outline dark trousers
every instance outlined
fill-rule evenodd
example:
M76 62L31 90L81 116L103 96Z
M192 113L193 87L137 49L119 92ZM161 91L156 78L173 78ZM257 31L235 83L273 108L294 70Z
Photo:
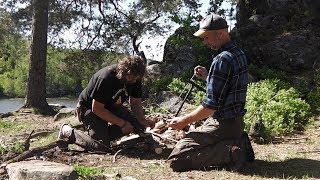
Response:
M82 107L81 110L81 118L79 119L83 124L84 125L86 130L91 137L96 140L101 142L106 145L110 145L110 142L123 136L124 136L120 127L116 125L112 125L102 119L93 113L92 110L84 107ZM142 127L138 122L132 113L127 108L123 106L120 106L111 110L110 110L113 114L129 122L136 128L133 129L141 129Z
M209 117L202 126L188 133L185 138L181 139L175 146L173 150L168 159L170 163L171 168L176 171L184 171L192 169L197 169L205 167L212 165L218 165L230 163L232 161L232 157L230 155L230 147L238 144L244 129L244 123L242 118L238 118L231 120L221 121L218 125L215 120Z

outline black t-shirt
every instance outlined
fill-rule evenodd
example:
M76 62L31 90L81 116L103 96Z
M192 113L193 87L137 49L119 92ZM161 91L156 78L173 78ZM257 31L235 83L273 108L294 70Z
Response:
M79 96L79 101L81 101L86 107L91 109L92 105L92 100L94 99L99 102L104 104L106 109L111 109L122 104L127 100L129 96L136 98L141 98L142 92L142 85L141 81L137 81L136 83L132 84L126 84L120 80L116 76L116 64L101 69L93 75L89 82L87 86L81 93Z

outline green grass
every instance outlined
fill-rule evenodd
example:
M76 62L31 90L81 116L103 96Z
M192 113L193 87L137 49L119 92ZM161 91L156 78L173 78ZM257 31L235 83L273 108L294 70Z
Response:
M42 146L48 145L48 144L53 142L57 140L58 132L53 132L55 133L52 133L46 136L40 137L38 137L38 139L32 143L32 145L37 147Z
M6 145L0 144L0 154L4 154L9 152L14 153L22 153L24 150L24 143L19 141L17 141L11 144Z
M0 121L0 131L1 129L10 128L16 125L18 123L14 122L4 122Z
M4 121L0 121L0 135L7 136L12 135L16 135L21 134L22 131L28 129L32 126L32 123L30 122L25 122L27 121L21 122L14 122Z
M106 168L104 169L97 168L93 167L78 165L79 164L74 164L73 166L75 169L80 178L78 179L90 179L95 178L104 174L117 174L117 172L111 169Z

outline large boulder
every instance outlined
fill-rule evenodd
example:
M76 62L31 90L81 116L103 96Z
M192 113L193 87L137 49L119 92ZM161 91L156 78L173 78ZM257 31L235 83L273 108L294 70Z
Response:
M204 64L200 62L204 60L207 62L211 60L211 56L214 52L212 50L202 43L201 39L196 37L192 34L197 31L198 27L179 27L174 34L169 37L166 42L164 47L163 64L161 65L162 75L171 75L174 77L176 77L187 71L191 71L195 66L199 64Z
M294 82L298 79L302 79L309 84L313 81L314 73L320 69L320 10L320 1L316 0L263 0L259 1L251 0L240 0L238 4L237 20L238 20L233 36L239 45L246 53L250 63L260 66L265 66L282 71L290 76L287 76Z
M52 180L57 179L72 180L77 178L77 174L75 170L72 166L67 165L53 162L36 160L32 160L30 161L24 161L8 164L6 168L8 173L8 175L10 180L34 180L45 179Z

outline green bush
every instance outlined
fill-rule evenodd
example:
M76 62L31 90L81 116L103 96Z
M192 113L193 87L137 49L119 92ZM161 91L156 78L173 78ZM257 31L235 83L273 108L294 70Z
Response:
M169 90L177 94L177 95L181 95L181 97L185 97L188 91L191 87L191 84L188 83L183 81L179 78L173 78L172 82L168 85ZM187 100L194 105L200 105L202 102L205 95L205 92L203 92L194 87L191 92ZM203 85L200 83L198 83L201 87ZM198 82L194 82L196 83Z
M246 125L246 130L249 130L252 124L257 121L261 120L265 127L266 131L266 135L270 137L287 134L292 132L295 130L300 130L307 124L309 119L311 116L310 106L303 100L299 97L299 93L293 88L288 88L287 84L277 79L270 80L263 80L256 83L252 83L248 85L247 99L246 106L247 112L244 118Z
M185 94L182 94L183 96L186 95L187 91L186 93L186 89L188 85L188 84L180 80L182 79L179 78L173 78L172 82L168 85L169 90L179 95L179 94L183 93Z
M310 105L312 107L312 111L315 113L320 113L320 87L319 87L314 90L310 91L307 95L307 101Z
M309 103L311 107L313 112L317 114L320 113L320 75L319 70L316 70L313 75L314 77L313 76L314 89L310 91L306 92L306 99L308 103Z
M152 82L150 86L150 92L151 94L156 93L160 91L164 91L169 90L168 86L172 80L173 79L172 76L165 76L161 78Z

